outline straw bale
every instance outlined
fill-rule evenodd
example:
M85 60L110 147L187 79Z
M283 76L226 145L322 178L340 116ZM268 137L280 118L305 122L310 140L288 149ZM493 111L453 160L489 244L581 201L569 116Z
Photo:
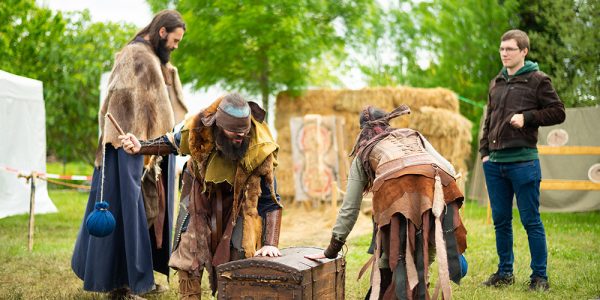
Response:
M411 107L411 114L392 120L391 125L398 128L409 127L422 132L439 152L445 157L466 177L466 161L470 155L471 129L471 123L459 114L459 104L456 94L445 88L380 87L357 90L334 90L324 89L307 91L300 96L295 97L285 92L281 93L277 96L275 126L278 133L277 141L280 146L279 156L279 165L277 173L278 185L278 192L283 196L293 197L294 193L293 170L293 163L291 157L291 136L289 120L293 117L302 117L307 114L333 115L345 121L343 127L343 150L340 154L340 166L350 162L348 156L360 131L358 123L359 113L367 104L389 111L403 103Z
M339 93L337 98L334 98L334 108L338 111L359 112L367 105L371 105L388 111L402 104L406 104L413 109L417 109L422 106L431 106L446 109L455 112L459 112L459 105L457 96L450 90L442 88L436 88L430 89L422 88L400 87L396 88L386 87L378 88L367 88L355 91L353 90L345 90Z
M402 104L406 104L413 109L417 109L424 106L429 106L448 110L457 113L459 112L459 104L458 99L455 93L445 88L416 88L404 87L396 91L394 99L394 106L396 107Z
M286 197L293 197L295 194L293 164L291 152L289 153L281 153L281 151L278 155L278 165L276 169L275 174L277 181L277 191L279 195Z
M409 127L419 131L425 135L434 136L451 136L456 137L462 140L468 138L469 143L471 140L471 131L472 125L470 121L461 115L447 110L426 106L425 106L418 109L418 113L414 112L411 116L410 120Z

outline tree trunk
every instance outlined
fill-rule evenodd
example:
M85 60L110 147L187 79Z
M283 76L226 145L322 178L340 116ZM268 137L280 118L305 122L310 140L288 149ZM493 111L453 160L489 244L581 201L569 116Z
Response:
M269 85L269 61L265 51L261 51L261 63L262 61L261 71L259 79L259 83L262 101L263 109L267 112L266 118L268 124L268 120L271 118L269 112L269 96L270 92Z

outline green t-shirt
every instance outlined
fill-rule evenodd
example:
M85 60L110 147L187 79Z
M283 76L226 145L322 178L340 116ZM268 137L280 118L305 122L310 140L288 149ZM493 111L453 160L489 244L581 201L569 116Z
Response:
M489 155L489 160L493 162L517 162L528 161L538 159L538 152L537 148L518 147L520 148L509 148L495 151L491 151Z

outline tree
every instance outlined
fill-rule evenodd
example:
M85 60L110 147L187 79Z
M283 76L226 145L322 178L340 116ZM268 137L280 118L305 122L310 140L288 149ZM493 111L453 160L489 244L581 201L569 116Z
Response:
M241 89L261 96L264 108L268 111L268 96L283 89L295 91L303 89L312 78L308 71L320 62L323 56L342 57L345 53L345 45L369 30L369 22L363 22L369 17L377 14L377 7L374 2L369 0L349 1L308 1L288 0L272 1L268 0L250 1L195 1L187 0L173 1L149 0L150 4L155 10L169 6L174 7L183 14L187 27L186 36L180 49L174 53L174 60L180 68L183 81L192 83L196 89L218 84L228 89Z
M541 70L547 73L553 79L553 84L562 100L567 107L580 106L592 106L600 103L600 49L597 44L600 39L600 31L596 30L600 25L600 18L598 14L600 6L598 1L575 0L532 0L520 3L520 28L527 32L530 38L531 46L529 58L539 63Z
M485 103L487 99L488 82L499 72L501 66L498 49L500 35L518 21L516 15L511 18L516 8L516 1L503 1L503 5L499 5L493 0L436 0L428 2L415 2L401 1L399 5L389 8L389 30L393 48L396 55L395 59L374 73L387 74L383 78L392 83L423 87L433 87L440 86L448 88L463 96L474 100L479 103ZM461 105L461 112L474 122L482 112L475 106ZM372 79L378 78L372 75Z
M133 25L113 23L92 23L88 10L81 12L77 12L66 16L67 26L60 41L58 49L61 60L56 66L56 70L60 75L53 80L59 80L57 88L50 88L47 94L48 124L49 149L63 151L56 153L68 159L79 158L91 163L94 158L94 151L98 142L97 126L98 122L99 98L99 84L102 73L110 71L112 67L114 56L135 34L135 29Z
M460 106L460 112L474 123L472 132L475 147L476 145L480 119L482 115L482 107L487 101L487 93L490 80L499 72L502 66L498 54L499 41L502 33L518 24L517 1L513 0L501 1L500 5L497 0L435 0L431 1L401 1L396 5L390 6L386 16L388 27L373 43L381 43L386 40L391 41L392 59L374 65L363 65L362 69L369 76L371 85L406 85L418 87L445 87L457 93L462 101L469 101Z
M94 155L94 150L97 144L97 119L100 77L102 73L110 70L114 54L134 35L134 28L130 25L110 23L91 23L88 11L64 15L60 12L56 13L46 8L37 7L34 0L9 0L0 4L0 56L4 58L0 62L0 68L9 72L43 81L46 107L47 154L59 156L64 160L81 160L92 163Z

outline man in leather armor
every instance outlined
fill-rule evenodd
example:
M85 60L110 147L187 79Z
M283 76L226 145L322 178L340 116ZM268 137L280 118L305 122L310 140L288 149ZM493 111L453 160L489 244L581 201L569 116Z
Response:
M464 199L455 182L455 171L451 164L439 154L419 132L409 128L391 128L388 120L411 112L407 106L403 105L389 113L371 106L366 107L360 114L360 132L351 155L354 155L348 178L346 193L335 224L329 247L322 253L305 257L312 259L336 257L344 244L357 219L364 193L373 192L373 216L376 227L374 261L370 289L365 299L428 299L429 267L434 259L438 260L440 284L444 299L451 296L450 280L458 283L466 273L466 260L462 254L466 248L466 230L462 223L458 210Z
M181 299L199 299L201 293L200 282L204 268L208 271L213 295L216 289L215 267L225 262L259 255L266 256L281 256L278 246L282 209L276 190L274 171L278 146L273 139L265 121L265 112L256 103L247 101L235 92L219 98L208 107L186 121L182 127L157 139L139 142L135 136L129 134L120 136L125 150L131 154L155 154L174 153L191 156L184 169L180 206L172 254L168 265L178 271L180 295Z

